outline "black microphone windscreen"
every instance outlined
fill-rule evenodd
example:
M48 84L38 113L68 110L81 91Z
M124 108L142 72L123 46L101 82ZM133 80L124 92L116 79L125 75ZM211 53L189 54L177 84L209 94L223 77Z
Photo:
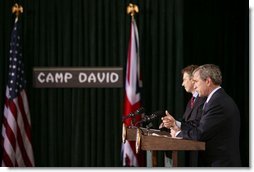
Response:
M165 112L166 111L157 111L152 114L156 115L158 117L162 117L166 115Z
M135 114L141 114L145 112L145 109L143 107L139 107L141 108L137 109Z
M144 117L143 122L149 122L155 119L160 118L164 116L165 116L165 112L163 111L157 111L153 113L149 116L146 116Z

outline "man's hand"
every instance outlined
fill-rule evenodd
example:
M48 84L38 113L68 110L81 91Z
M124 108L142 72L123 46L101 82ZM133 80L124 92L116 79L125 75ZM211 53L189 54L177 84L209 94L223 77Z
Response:
M167 128L172 130L179 131L180 129L176 124L176 122L174 118L167 112L169 111L167 111L165 112L166 116L161 118L163 123L163 126Z
M163 123L163 126L169 129L175 125L175 120L168 112L167 110L165 113L167 115L161 118Z
M176 137L176 131L172 129L171 128L170 133L171 137L174 138Z

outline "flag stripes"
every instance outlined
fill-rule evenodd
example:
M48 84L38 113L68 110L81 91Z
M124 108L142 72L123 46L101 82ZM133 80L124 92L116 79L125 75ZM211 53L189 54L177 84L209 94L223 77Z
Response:
M3 164L1 165L10 166L33 166L33 162L30 160L33 159L32 153L30 150L32 150L31 142L30 123L29 119L26 112L27 107L25 102L27 101L25 93L23 89L17 99L13 100L8 100L6 97L5 109L5 113L3 113L7 115L4 115L3 122L5 130L3 130L3 135L4 137L9 139L4 139L4 147ZM28 149L29 151L27 152Z

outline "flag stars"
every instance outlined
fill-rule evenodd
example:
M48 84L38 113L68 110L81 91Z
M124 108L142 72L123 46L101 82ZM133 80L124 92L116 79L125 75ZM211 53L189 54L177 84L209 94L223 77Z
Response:
M9 70L8 77L9 75L8 84L10 94L10 98L15 98L21 89L24 88L26 82L24 78L23 63L21 57L22 59L22 54L21 50L22 50L21 44L20 42L21 38L18 32L17 32L19 28L16 25L15 28L13 31L11 40L10 45L9 56Z

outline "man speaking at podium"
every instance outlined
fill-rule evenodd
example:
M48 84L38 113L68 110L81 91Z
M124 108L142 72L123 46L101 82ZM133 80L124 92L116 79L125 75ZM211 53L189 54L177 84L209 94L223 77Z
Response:
M185 111L183 115L183 119L180 121L182 122L176 121L176 123L180 129L181 125L186 128L187 127L196 127L198 124L200 120L202 113L202 109L204 104L206 100L206 97L200 97L199 98L198 93L194 88L193 76L193 72L198 66L196 65L189 65L182 69L181 74L182 72L182 85L187 93L191 93L192 95L191 99L187 103ZM197 164L198 158L198 152L196 151L189 151L185 153L186 161L186 165L189 166L195 167L199 164ZM163 123L161 123L160 128L163 128Z
M190 65L181 70L183 78L182 86L185 88L186 92L193 94L187 105L183 117L182 123L189 124L183 126L189 126L187 125L193 126L197 126L200 120L202 113L202 109L205 102L206 101L206 97L199 97L198 93L194 88L193 75L193 71L199 66L195 65ZM181 124L179 122L178 124L179 128Z
M211 64L206 64L198 67L193 73L194 88L198 92L199 96L204 97L208 97L206 101L203 108L203 112L198 126L189 128L178 127L174 118L169 114L165 117L163 119L164 126L171 129L171 133L172 137L181 137L184 139L189 139L202 141L206 142L206 147L204 152L200 152L201 157L199 159L199 166L222 167L231 167L235 166L237 167L241 166L239 146L240 120L240 113L237 106L232 98L221 88L222 78L221 72L218 66Z

